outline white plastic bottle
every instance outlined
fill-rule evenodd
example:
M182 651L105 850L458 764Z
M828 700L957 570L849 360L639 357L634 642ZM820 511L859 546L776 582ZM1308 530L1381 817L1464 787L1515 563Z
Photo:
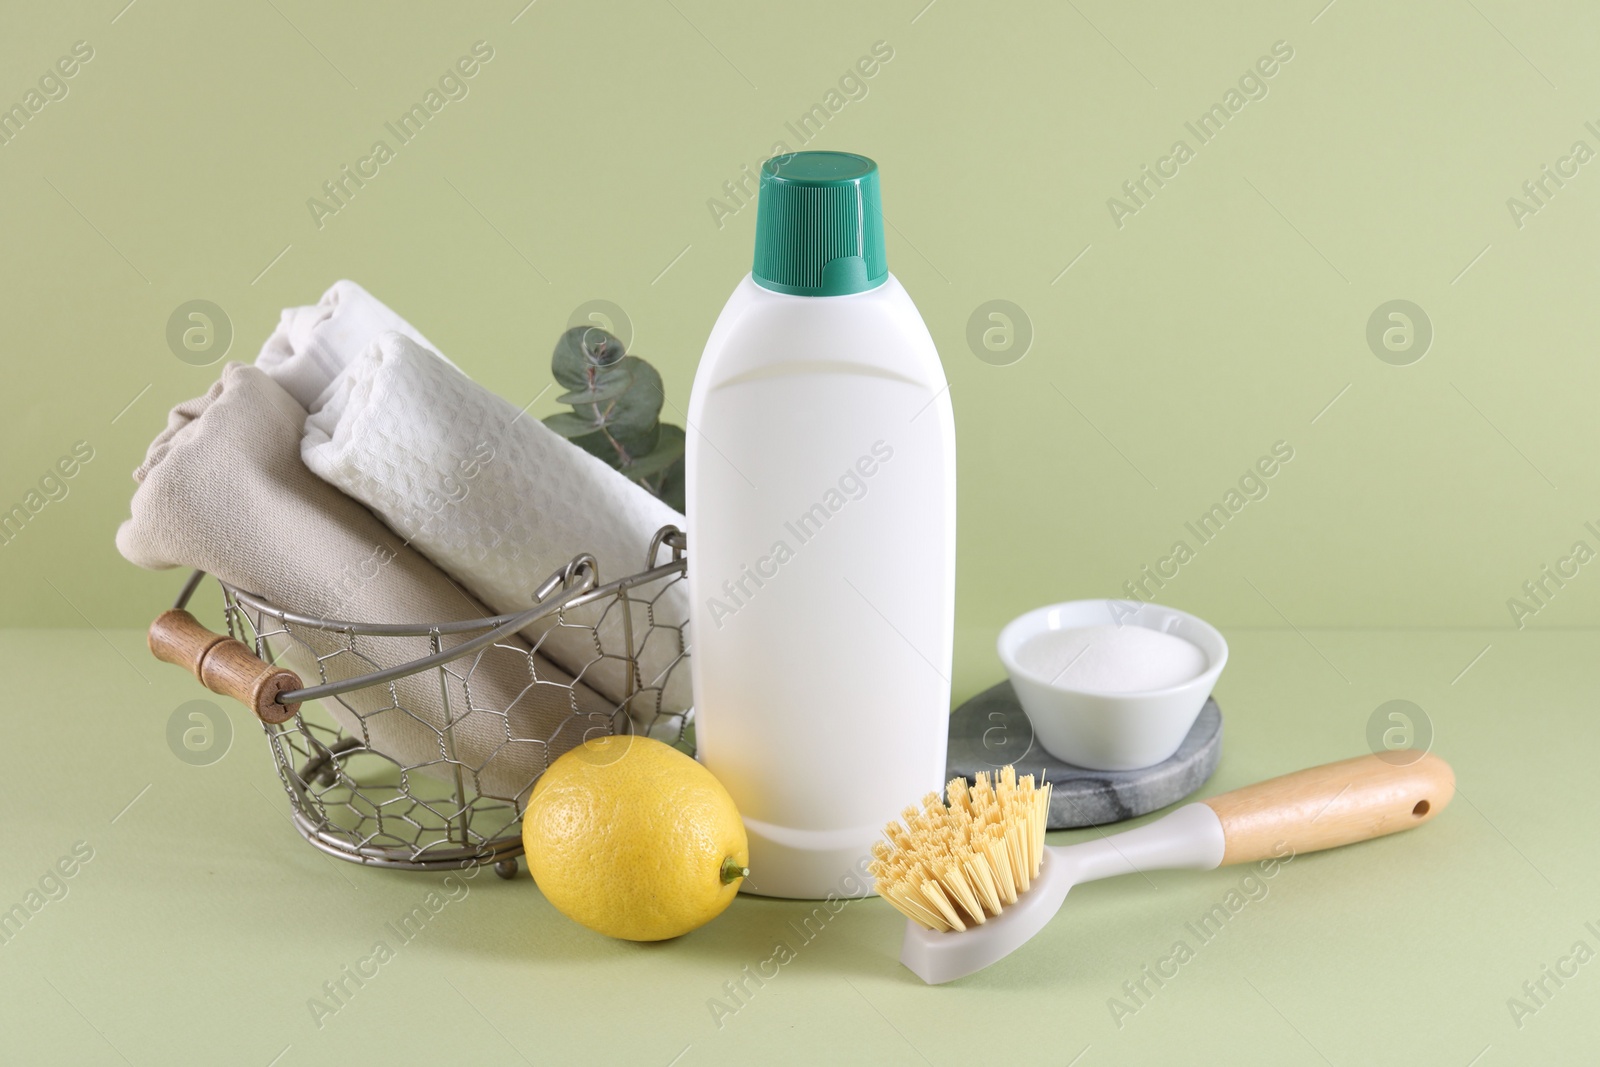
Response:
M750 843L749 893L810 899L870 893L865 863L886 822L945 782L954 611L955 511L954 423L948 388L932 339L907 293L886 269L877 166L864 156L806 151L773 158L762 167L754 269L733 292L710 336L696 375L688 414L687 485L693 681L699 758L729 790L745 821Z

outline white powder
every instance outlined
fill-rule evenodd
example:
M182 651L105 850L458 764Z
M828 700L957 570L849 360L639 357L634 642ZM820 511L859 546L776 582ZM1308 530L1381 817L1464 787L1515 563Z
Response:
M1173 635L1133 625L1118 626L1110 624L1043 632L1023 643L1016 653L1017 664L1030 674L1057 686L1097 692L1126 693L1162 689L1192 680L1210 668L1207 656L1193 643Z

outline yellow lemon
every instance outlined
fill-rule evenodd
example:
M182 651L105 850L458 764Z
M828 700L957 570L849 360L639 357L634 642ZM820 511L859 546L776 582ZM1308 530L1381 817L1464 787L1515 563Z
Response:
M729 906L748 870L748 841L738 812L727 790L699 762L661 742L635 735L592 739L561 756L542 775L531 794L523 820L523 838L529 870L546 898L566 916L605 935L638 942L673 938L705 924Z

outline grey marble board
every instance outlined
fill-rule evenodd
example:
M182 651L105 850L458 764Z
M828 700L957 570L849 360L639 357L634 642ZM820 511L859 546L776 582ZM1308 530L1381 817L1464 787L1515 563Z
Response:
M1052 784L1049 829L1054 830L1115 823L1165 807L1195 792L1214 772L1221 755L1222 721L1215 699L1209 699L1176 754L1163 763L1134 771L1098 771L1080 768L1055 759L1040 746L1008 680L973 697L951 713L947 778L967 777L1015 763L1019 774L1034 773Z

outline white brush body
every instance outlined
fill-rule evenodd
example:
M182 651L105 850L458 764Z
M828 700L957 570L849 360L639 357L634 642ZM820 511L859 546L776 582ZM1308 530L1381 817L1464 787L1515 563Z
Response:
M900 961L929 984L940 984L969 975L1005 957L1032 938L1056 913L1075 884L1137 872L1164 869L1213 869L1220 866L1226 848L1222 825L1213 809L1204 803L1190 803L1145 826L1073 845L1047 847L1039 874L1015 904L1008 904L1000 914L963 932L935 932L908 920Z

